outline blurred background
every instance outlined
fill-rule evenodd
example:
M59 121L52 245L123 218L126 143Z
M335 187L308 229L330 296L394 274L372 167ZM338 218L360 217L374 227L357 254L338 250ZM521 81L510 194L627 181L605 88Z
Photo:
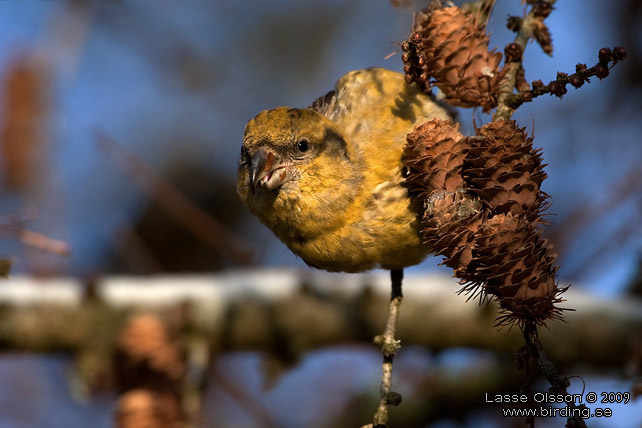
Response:
M426 4L421 1L397 6L386 0L269 1L248 3L229 0L49 1L0 1L0 255L12 260L12 275L78 278L85 283L110 274L210 273L259 268L294 267L305 271L309 269L250 215L237 198L235 188L237 161L245 123L261 110L281 105L306 106L333 87L335 80L350 70L375 66L401 71L399 43L409 35L413 12ZM642 5L636 0L570 0L559 2L547 22L553 35L554 55L548 58L535 43L525 52L526 79L552 81L558 71L573 73L577 62L595 65L600 47L624 45L630 57L611 71L610 77L567 93L562 100L547 95L521 107L514 118L535 135L535 146L542 147L549 177L542 187L552 200L546 237L557 247L560 282L607 300L642 294L642 77ZM203 426L338 426L310 415L328 414L318 395L310 394L302 415L282 415L292 394L328 381L322 373L349 373L353 379L341 387L346 397L378 376L379 355L357 347L312 352L270 392L260 388L262 354L253 352L223 354L216 363L235 378L234 383L262 405L248 416L247 407L217 404L217 421ZM76 400L68 390L69 358L8 353L0 358L0 427L112 426L115 398L107 393L98 394L89 401ZM492 357L468 350L438 355L419 347L409 349L399 370L408 376L446 361L455 374L472 361L482 364ZM489 23L492 46L502 47L514 37L504 26L506 15L521 15L524 9L517 0L499 0ZM591 426L639 427L640 400L622 410L618 419L600 421ZM424 422L426 426L468 426L485 418L475 414L462 420L443 415ZM459 113L466 134L490 118L467 109ZM408 270L409 275L435 272L450 275L436 257ZM595 381L605 388L629 388L620 371ZM337 415L349 412L345 402L335 403ZM36 404L20 407L18 398L27 396ZM236 396L225 388L209 392L213 395Z

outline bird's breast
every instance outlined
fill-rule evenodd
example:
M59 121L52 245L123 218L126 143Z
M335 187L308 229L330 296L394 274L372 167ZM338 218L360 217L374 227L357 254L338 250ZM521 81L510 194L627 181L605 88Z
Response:
M311 266L331 271L358 272L375 268L396 269L416 264L422 261L430 250L421 240L417 213L409 199L407 191L400 181L394 180L382 182L365 190L341 211L327 211L323 214L328 218L319 217L320 210L315 213L309 212L299 204L295 204L293 209L302 215L293 217L298 224L293 224L288 237L281 238L295 254L299 256ZM315 234L308 233L320 224L326 225L333 223L335 228L320 230Z

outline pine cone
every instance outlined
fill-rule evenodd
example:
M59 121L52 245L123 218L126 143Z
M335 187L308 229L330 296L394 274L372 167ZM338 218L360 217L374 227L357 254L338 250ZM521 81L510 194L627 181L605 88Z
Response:
M470 265L474 258L474 251L477 232L485 220L485 213L480 210L481 206L478 201L463 193L444 193L436 192L426 200L426 208L423 220L424 229L423 234L426 243L430 244L436 255L441 255L445 257L442 263L452 268L456 277L465 278L470 269Z
M547 195L540 191L540 185L546 176L540 150L534 150L531 138L513 121L498 120L487 124L477 131L477 137L468 139L469 143L468 155L462 168L462 174L468 186L468 191L479 196L485 208L487 219L477 232L472 261L466 273L462 278L468 282L466 289L471 291L483 283L486 293L497 296L502 308L507 313L499 322L510 322L542 324L546 319L559 316L559 310L554 305L558 300L557 296L561 291L556 287L553 263L556 257L537 227L541 221L541 213L545 208Z
M434 190L442 190L453 193L463 186L463 180L460 173L465 156L466 143L459 131L459 124L434 118L416 127L414 131L407 136L407 143L402 160L407 170L407 181L413 183L410 188L418 191L428 197Z
M518 129L514 121L509 122L498 120L487 124L477 131L478 137L469 138L469 146L463 173L469 191L478 195L493 214L511 213L515 215L525 213L529 221L536 221L540 212L545 206L546 194L540 191L540 186L546 175L543 169L541 150L534 150L532 146L532 137L528 138L523 129Z
M459 131L459 124L448 121L433 119L418 126L407 138L408 143L405 149L403 159L411 194L420 204L424 211L423 222L424 226L423 237L436 254L447 256L445 264L454 269L465 269L472 257L471 243L477 228L481 223L481 216L477 215L481 206L476 199L465 193L465 183L461 174L461 168L467 155L466 148L467 141Z
M165 394L160 394L144 389L135 389L127 392L120 397L115 412L115 426L118 428L151 428L155 427L170 428L179 428L183 426L179 402L172 397Z
M499 319L499 323L526 323L543 324L547 319L559 317L559 310L553 304L559 301L556 296L561 292L555 282L555 273L557 269L552 266L556 256L551 252L552 248L541 236L541 232L529 221L522 216L517 216L510 213L497 215L489 219L479 228L473 253L473 269L467 270L468 289L483 284L486 293L497 296L505 315Z
M488 50L489 38L485 30L485 23L480 21L477 15L454 6L442 7L439 1L433 1L430 6L417 14L413 33L408 41L401 46L406 51L402 57L408 81L418 83L425 91L430 89L430 78L434 79L435 83L444 94L447 101L454 105L465 107L481 106L485 113L496 106L495 96L501 74L499 66L502 56L499 52Z

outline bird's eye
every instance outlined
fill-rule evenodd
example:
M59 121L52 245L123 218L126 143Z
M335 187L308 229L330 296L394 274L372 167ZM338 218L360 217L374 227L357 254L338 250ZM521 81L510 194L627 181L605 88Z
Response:
M303 139L297 142L297 148L301 153L308 151L309 147L309 144L307 140Z

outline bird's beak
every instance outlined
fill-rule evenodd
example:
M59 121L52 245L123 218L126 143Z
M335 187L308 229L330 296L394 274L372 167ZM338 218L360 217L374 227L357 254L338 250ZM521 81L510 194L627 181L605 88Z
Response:
M286 164L281 161L270 151L258 150L252 157L250 163L249 177L252 191L256 193L258 191L270 191L277 188L286 182L289 178L289 170Z

